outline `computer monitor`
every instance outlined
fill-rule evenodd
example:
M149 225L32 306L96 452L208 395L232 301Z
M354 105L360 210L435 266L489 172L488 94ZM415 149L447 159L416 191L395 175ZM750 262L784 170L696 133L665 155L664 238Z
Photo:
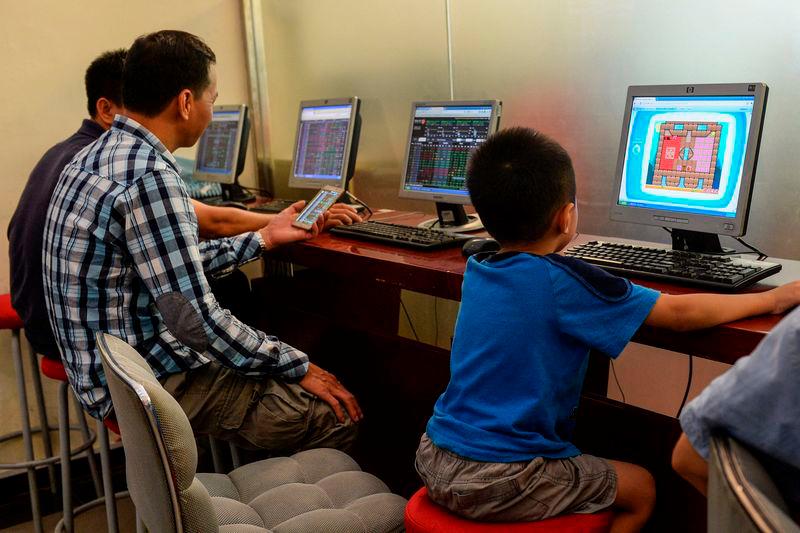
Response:
M501 103L497 100L476 100L472 101L452 101L414 102L412 106L410 126L399 196L407 198L431 200L436 202L438 218L421 224L427 227L439 227L454 231L469 231L483 228L476 215L467 216L463 206L470 203L466 182L467 163L471 154L489 135L497 130L501 114Z
M250 124L247 105L224 105L214 106L211 122L199 140L193 174L194 179L222 183L223 199L242 202L254 199L254 195L238 185L238 178L244 167L247 149Z
M336 186L346 189L354 172L360 132L360 101L358 97L351 97L301 101L299 110L291 175L288 183L291 188L317 189L327 186Z
M628 88L611 210L611 220L669 227L675 249L721 254L718 235L743 236L746 230L768 90L764 83L634 86Z

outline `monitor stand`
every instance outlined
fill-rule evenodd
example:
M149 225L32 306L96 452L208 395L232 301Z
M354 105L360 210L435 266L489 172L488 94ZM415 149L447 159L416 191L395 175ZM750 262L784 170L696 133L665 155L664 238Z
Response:
M255 201L256 197L255 195L243 187L238 182L238 175L233 184L221 184L223 198L228 201L243 202Z
M673 250L686 251L706 254L717 255L730 254L734 250L722 247L717 234L676 229L673 228L671 232L672 238L672 246Z
M483 225L478 215L468 215L462 205L436 202L438 218L434 219L429 219L418 224L418 227L432 229L441 229L450 232L466 232L475 231L483 229Z

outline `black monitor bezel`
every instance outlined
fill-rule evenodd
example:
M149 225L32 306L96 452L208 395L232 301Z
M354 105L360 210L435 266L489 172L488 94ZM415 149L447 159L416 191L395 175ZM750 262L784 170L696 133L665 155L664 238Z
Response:
M610 220L634 223L691 231L733 236L739 237L745 234L748 221L768 92L767 84L760 82L717 84L628 86L616 171L611 201ZM627 149L633 100L637 97L669 97L672 96L754 96L753 109L742 172L742 180L735 218L698 214L648 207L635 207L618 204Z

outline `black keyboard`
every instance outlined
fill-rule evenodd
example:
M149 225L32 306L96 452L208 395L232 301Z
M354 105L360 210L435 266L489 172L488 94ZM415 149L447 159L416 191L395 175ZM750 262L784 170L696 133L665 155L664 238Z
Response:
M567 256L579 258L613 273L627 277L640 277L701 286L717 290L735 291L746 287L781 270L782 266L779 264L733 257L637 246L609 242L594 241L575 246L564 252Z
M271 201L254 205L248 208L251 211L266 213L278 213L294 204L298 200L278 199L273 199Z
M341 236L427 250L437 249L460 244L473 237L468 234L449 233L439 230L407 226L375 221L367 221L350 225L338 226L331 228L331 233Z

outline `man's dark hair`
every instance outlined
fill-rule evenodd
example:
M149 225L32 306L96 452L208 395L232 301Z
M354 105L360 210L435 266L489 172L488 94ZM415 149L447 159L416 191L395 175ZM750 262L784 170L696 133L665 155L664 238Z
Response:
M94 118L97 112L96 103L103 96L118 106L122 106L122 79L126 53L126 49L119 49L104 53L93 61L87 69L85 75L85 84L87 99L87 109L90 117Z
M532 241L540 238L546 233L557 210L575 199L576 188L574 172L569 155L559 144L548 137L531 129L518 127L503 130L489 137L471 157L467 172L467 185L471 200L487 231L499 241Z
M128 110L150 117L156 116L164 110L172 99L185 89L190 89L195 96L199 96L209 85L209 67L216 62L215 54L201 39L187 32L168 30L165 30L138 37L128 51L123 76L123 103Z

